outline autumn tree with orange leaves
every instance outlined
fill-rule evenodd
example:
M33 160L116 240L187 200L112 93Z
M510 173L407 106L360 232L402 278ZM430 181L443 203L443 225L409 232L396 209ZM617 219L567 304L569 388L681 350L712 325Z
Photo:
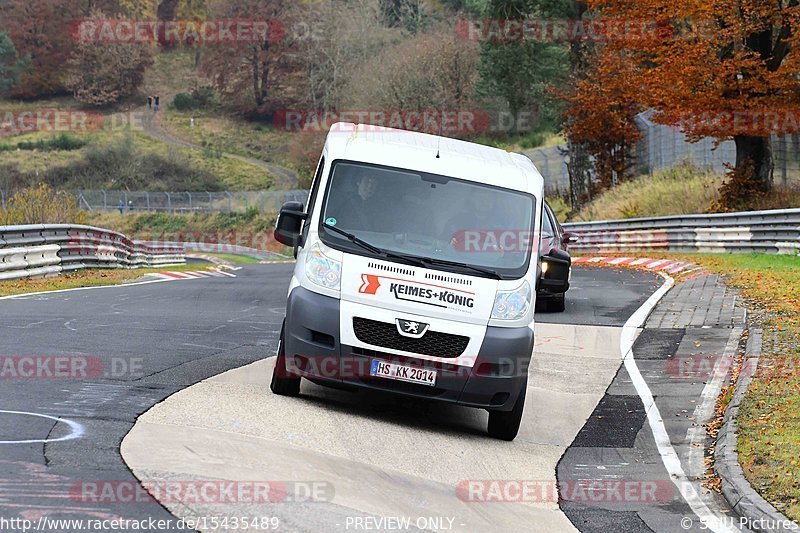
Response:
M769 191L772 185L773 162L770 134L797 133L800 104L800 58L796 49L798 25L800 21L800 0L640 0L620 2L616 0L585 0L594 17L650 23L654 31L639 38L608 39L603 45L598 69L613 65L615 61L626 66L619 76L636 91L632 97L639 104L655 110L654 121L678 127L691 138L710 136L720 139L733 139L737 152L735 165L723 192L723 199L733 202L749 195Z
M588 51L590 62L581 70L574 73L570 90L564 97L568 104L564 119L564 130L571 143L578 143L584 146L594 162L595 178L588 184L581 184L587 194L573 200L574 207L589 199L597 192L613 187L630 176L633 163L633 150L641 135L634 122L634 116L642 110L636 102L637 92L631 82L631 65L624 57L602 53L596 56Z

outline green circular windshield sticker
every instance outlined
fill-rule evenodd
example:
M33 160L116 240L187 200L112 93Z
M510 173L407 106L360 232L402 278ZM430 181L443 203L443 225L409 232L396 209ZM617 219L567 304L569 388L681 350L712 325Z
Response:
M337 221L335 218L331 217L326 220L326 224L333 226L336 226L337 222Z

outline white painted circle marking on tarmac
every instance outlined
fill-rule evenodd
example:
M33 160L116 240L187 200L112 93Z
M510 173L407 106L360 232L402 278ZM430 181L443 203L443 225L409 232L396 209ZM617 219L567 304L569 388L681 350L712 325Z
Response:
M57 422L65 424L71 428L71 432L67 435L62 437L50 439L11 440L0 440L0 444L25 444L50 443L77 439L83 436L85 432L84 427L79 423L66 419L43 414L17 411L0 410L0 414L6 414L30 416L49 419Z

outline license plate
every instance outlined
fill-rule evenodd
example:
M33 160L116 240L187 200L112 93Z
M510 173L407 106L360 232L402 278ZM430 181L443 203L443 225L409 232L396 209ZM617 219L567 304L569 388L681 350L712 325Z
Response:
M428 369L400 365L379 360L372 360L370 375L373 376L414 383L430 386L435 386L436 382L436 371Z

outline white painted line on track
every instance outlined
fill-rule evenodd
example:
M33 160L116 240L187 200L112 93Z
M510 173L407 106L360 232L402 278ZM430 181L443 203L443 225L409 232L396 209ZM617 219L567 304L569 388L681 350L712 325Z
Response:
M634 258L626 257L623 257L615 259L608 261L609 264L614 265L618 265L632 260Z
M668 260L656 260L646 264L646 267L650 269L654 269L662 265L664 265L671 262Z
M717 533L727 532L740 533L708 508L697 492L685 473L680 460L674 448L650 389L640 372L635 360L632 348L635 340L637 331L645 322L650 313L665 294L671 289L675 282L673 278L661 272L666 282L625 322L620 340L620 347L625 367L640 398L643 402L648 422L662 461L672 481L692 510L700 519L705 527Z
M8 440L1 440L0 444L29 444L50 443L63 441L77 439L83 436L85 432L84 427L80 424L71 420L38 413L16 411L0 410L0 414L5 414L30 416L49 419L58 423L62 423L70 427L71 431L68 435L62 437L50 439Z

